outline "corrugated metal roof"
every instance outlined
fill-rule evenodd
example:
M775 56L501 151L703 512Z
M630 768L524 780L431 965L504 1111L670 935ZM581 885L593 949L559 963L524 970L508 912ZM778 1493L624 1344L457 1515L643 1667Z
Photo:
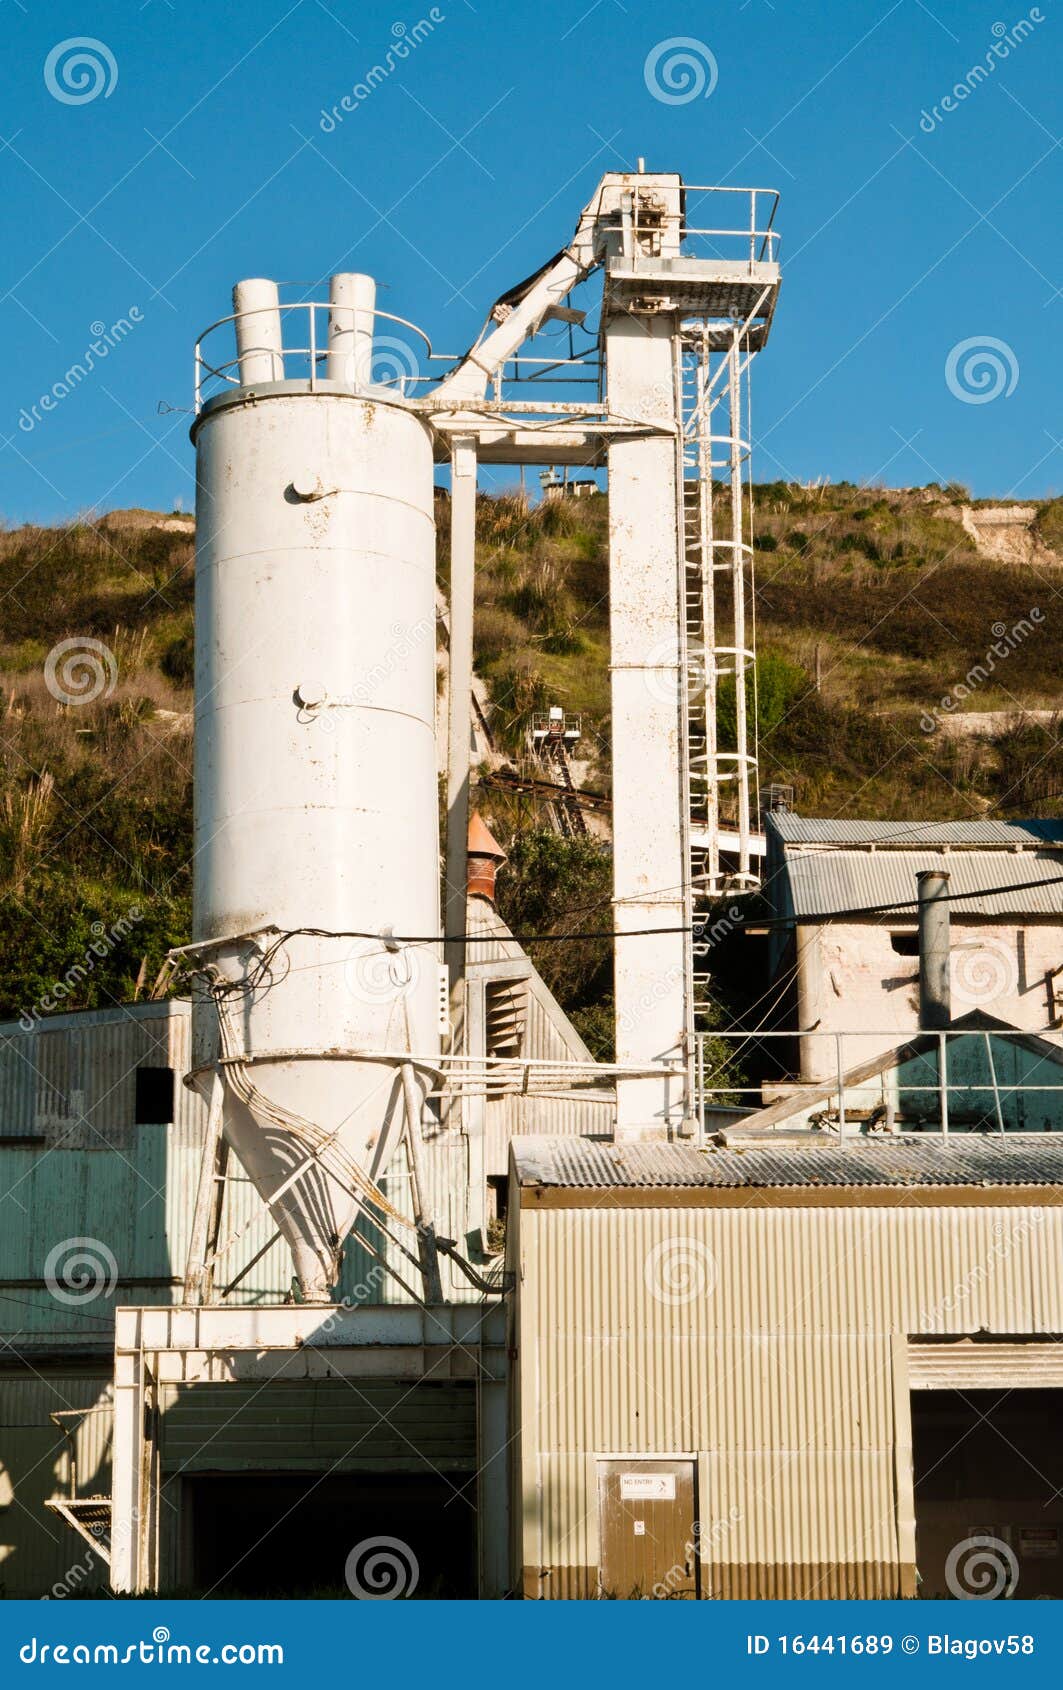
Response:
M885 851L837 850L820 852L786 851L784 873L789 885L790 900L779 899L778 908L801 917L813 917L886 904L909 904L909 910L898 910L898 919L915 920L916 874L925 869L946 870L949 876L950 909L954 915L1063 915L1063 852L1023 852L1017 855L985 850L950 852L890 849ZM990 889L1012 884L1025 889L991 893Z
M946 1140L909 1135L889 1139L815 1143L806 1147L698 1149L670 1144L621 1144L559 1139L514 1141L513 1154L520 1184L591 1189L655 1188L863 1187L1063 1185L1063 1135L1013 1134L1003 1136L955 1135Z
M807 817L784 811L768 813L766 826L786 844L799 844L1003 846L1063 845L1063 820L1006 820L987 818L960 821L872 820Z

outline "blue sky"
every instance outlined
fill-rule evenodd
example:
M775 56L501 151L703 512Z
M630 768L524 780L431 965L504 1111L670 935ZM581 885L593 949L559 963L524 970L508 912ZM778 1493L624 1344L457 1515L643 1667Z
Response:
M86 509L192 504L193 454L187 439L195 333L226 310L235 278L263 274L311 284L338 268L371 270L381 283L380 306L421 323L443 350L463 350L493 299L563 244L603 171L646 163L697 180L779 187L784 283L772 341L754 372L756 476L916 483L957 478L979 495L1045 496L1063 491L1060 344L1063 316L1058 75L1063 27L1058 0L985 4L946 0L734 0L728 5L461 0L368 0L123 0L111 5L0 0L7 85L0 152L6 224L0 271L6 370L0 426L0 516L5 522L65 520ZM647 86L647 56L680 37L716 72L711 93L668 104ZM44 74L52 50L79 36L104 44L99 97L77 103L55 97ZM431 15L438 19L388 78L329 131L320 121L404 33ZM97 368L47 414L32 408L105 326L125 316L133 326ZM1003 390L984 404L950 390L945 367L954 347L986 343L1000 378L975 363L972 379ZM62 91L62 54L49 80Z

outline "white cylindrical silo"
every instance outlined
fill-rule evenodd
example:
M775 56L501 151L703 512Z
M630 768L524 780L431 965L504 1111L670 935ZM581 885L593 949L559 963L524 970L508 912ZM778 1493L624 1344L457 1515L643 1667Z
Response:
M426 425L391 395L378 399L290 382L279 393L222 395L197 420L195 939L226 984L223 1014L254 1093L242 1096L228 1067L224 1131L267 1202L304 1162L307 1143L283 1124L293 1115L327 1134L373 1178L381 1177L404 1120L401 1058L412 1055L422 1097L438 1050L439 873L435 720L435 590L432 450ZM313 1162L271 1206L290 1245L304 1298L324 1300L337 1275L339 1249L357 1211L348 1192ZM264 972L262 956L276 941L267 926L287 935Z

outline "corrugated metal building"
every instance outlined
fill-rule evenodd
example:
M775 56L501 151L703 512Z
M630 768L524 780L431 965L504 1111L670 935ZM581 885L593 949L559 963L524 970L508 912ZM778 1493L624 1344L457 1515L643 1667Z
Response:
M106 1584L106 1569L43 1503L72 1489L72 1459L80 1494L110 1494L114 1309L119 1306L180 1302L206 1122L205 1102L183 1083L191 1067L190 1005L175 999L0 1025L0 1592L16 1596ZM419 1446L432 1453L431 1421L470 1472L468 1441L478 1436L475 1396L429 1385L399 1410L340 1380L301 1392L282 1385L258 1387L253 1413L245 1413L239 1388L198 1386L168 1395L162 1405L174 1507L166 1509L169 1566L192 1565L179 1540L197 1514L199 1539L210 1539L215 1493L200 1483L201 1476L315 1468L369 1479L402 1465L403 1435L407 1468ZM427 1205L441 1234L453 1238L488 1277L500 1275L509 1138L530 1130L572 1133L611 1126L611 1094L598 1089L582 1097L531 1100L488 1089L446 1110L435 1129L427 1124L422 1169ZM517 994L518 1053L541 1062L590 1061L589 1054L537 973L485 899L471 898L470 928L491 938L470 968L473 1001L486 1003L496 983ZM291 1262L264 1205L238 1165L229 1160L218 1240L236 1239L215 1273L229 1305L275 1306L291 1294ZM338 1296L350 1309L410 1301L365 1243L354 1237L346 1253ZM483 1296L448 1260L441 1264L444 1295L453 1304L477 1304ZM398 1210L410 1214L409 1173L399 1156L381 1184ZM410 1272L390 1244L384 1257Z
M1062 1024L1063 823L1057 821L883 822L811 818L773 811L767 818L767 893L778 921L771 933L771 966L786 1025L801 1029L800 1074L808 1081L838 1072L837 1034L845 1035L845 1065L873 1056L918 1027L915 878L925 870L947 871L952 925L951 992L957 1014L980 1008L1017 1028L1037 1033Z
M514 1346L519 1356L513 1394L514 1494L524 1505L513 1560L527 1596L878 1597L949 1593L964 1543L988 1533L1014 1557L1020 1595L1061 1594L1059 1421L1063 1384L1063 1138L859 1141L769 1149L514 1142L509 1264L516 1275ZM1038 1425L1038 1481L1004 1447L981 1449L977 1405L1008 1385L1003 1409ZM937 1479L933 1452L948 1414L971 1423L945 1441Z

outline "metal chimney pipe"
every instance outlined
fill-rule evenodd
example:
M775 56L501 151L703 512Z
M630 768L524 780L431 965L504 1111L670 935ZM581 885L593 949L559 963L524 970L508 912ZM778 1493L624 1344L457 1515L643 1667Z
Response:
M233 290L233 300L240 383L244 385L283 380L285 374L278 283L262 278L250 278L236 283Z
M368 387L372 381L373 344L376 285L373 277L359 273L339 273L331 277L328 352L326 364L327 378L359 388Z
M921 1028L935 1030L947 1028L951 1021L950 986L950 917L948 900L949 876L945 871L929 870L918 873L919 991L919 1018Z

